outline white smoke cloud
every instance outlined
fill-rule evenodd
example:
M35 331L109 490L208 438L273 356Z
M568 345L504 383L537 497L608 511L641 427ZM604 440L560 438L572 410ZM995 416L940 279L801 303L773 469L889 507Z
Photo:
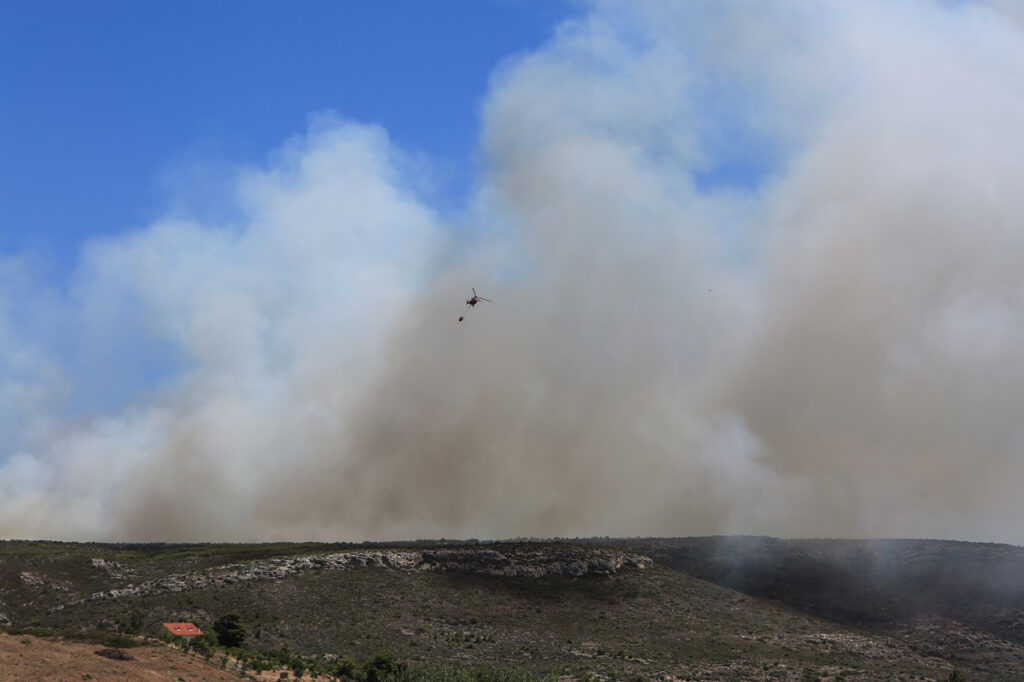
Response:
M500 68L484 105L483 168L461 245L421 194L408 161L377 128L325 118L259 168L238 173L233 222L218 225L178 216L87 247L65 301L35 294L33 307L4 298L0 321L8 363L0 376L3 437L15 444L0 455L0 536L153 540L334 539L465 536L763 533L774 535L908 535L1023 541L1017 526L1024 432L1015 414L1023 383L1024 290L1016 273L1024 247L1018 178L1024 177L1024 34L1005 7L918 1L893 4L594 3L586 16L563 25L549 44ZM102 408L60 420L61 395L86 396L94 384ZM470 285L496 301L455 321Z
M337 121L317 123L306 138L288 143L270 169L242 172L237 193L246 213L242 224L218 226L172 220L87 246L69 295L76 312L68 322L89 359L106 359L101 370L87 368L86 376L97 382L118 382L119 364L102 349L147 344L175 349L168 361L180 368L153 393L111 414L88 417L58 429L34 452L19 451L2 465L4 534L56 537L238 537L257 534L249 511L287 469L289 459L307 456L290 430L309 426L298 418L343 419L346 397L387 363L374 352L404 303L428 275L438 237L437 220L403 188L399 157L381 130ZM137 498L160 507L151 519L130 518ZM326 385L305 402L301 392L306 384ZM11 371L4 387L11 393L23 385Z

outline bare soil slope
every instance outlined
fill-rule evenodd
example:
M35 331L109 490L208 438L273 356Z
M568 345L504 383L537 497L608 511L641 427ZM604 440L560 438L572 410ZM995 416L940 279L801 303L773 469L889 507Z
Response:
M72 682L118 680L130 681L141 680L152 682L166 680L177 682L226 681L238 682L239 675L169 646L161 645L134 647L126 651L134 660L114 660L94 653L104 647L100 645L74 642L21 635L0 634L0 680L7 682L32 681ZM277 679L277 672L272 678L268 672L266 679Z

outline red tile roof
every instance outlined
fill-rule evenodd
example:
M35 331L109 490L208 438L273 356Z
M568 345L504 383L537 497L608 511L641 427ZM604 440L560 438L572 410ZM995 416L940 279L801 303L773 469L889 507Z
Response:
M176 635L185 636L198 636L203 634L201 630L195 625L189 622L179 622L175 623L163 623L162 625Z

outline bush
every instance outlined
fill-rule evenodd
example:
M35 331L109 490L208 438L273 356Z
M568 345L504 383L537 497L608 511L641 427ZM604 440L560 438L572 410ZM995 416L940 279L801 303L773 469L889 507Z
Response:
M93 630L85 631L58 629L47 627L17 627L5 629L8 635L30 635L43 638L62 638L78 642L84 642L92 644L101 644L108 647L123 648L142 646L146 644L145 640L106 630Z
M190 641L188 643L188 648L205 658L208 659L212 656L214 648L214 643L211 638L204 634L203 636L195 637Z
M101 637L100 643L108 647L121 648L139 646L140 642L135 638L124 634L116 633L107 633Z
M487 666L465 667L455 667L447 665L422 665L407 668L403 666L395 675L394 679L400 682L558 682L558 676L552 673L539 675L518 667L491 667Z
M404 670L404 665L397 661L394 654L391 650L384 650L365 662L363 667L365 676L367 682L384 682L395 677L399 673Z
M145 621L146 613L140 609L137 608L132 610L126 618L119 619L118 624L119 629L122 633L129 634L139 634Z
M355 679L358 668L358 663L351 658L346 657L338 660L335 667L334 676Z

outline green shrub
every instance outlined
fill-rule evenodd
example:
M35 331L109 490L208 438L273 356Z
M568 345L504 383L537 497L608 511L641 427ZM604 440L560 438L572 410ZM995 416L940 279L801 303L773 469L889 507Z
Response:
M129 613L127 617L118 620L118 628L122 633L129 634L139 634L144 623L146 614L143 610L136 608Z
M120 633L105 633L102 637L100 643L108 647L115 648L124 648L136 646L141 644L136 638Z
M193 638L188 642L187 647L205 658L209 661L217 647L217 642L216 637L209 633L204 633L203 635Z
M368 682L384 682L395 678L398 674L404 670L405 666L396 659L392 650L383 650L372 658L367 660L363 666L365 677Z
M334 672L334 676L355 679L358 671L358 664L354 659L347 657L336 660Z
M556 682L558 678L556 674L541 675L516 667L490 667L486 666L466 667L424 665L412 667L401 667L394 675L393 679L399 682Z

